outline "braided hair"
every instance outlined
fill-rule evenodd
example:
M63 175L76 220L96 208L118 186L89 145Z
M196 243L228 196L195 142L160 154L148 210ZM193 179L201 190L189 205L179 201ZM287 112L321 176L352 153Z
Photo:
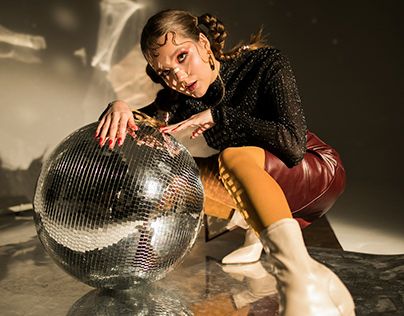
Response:
M218 18L208 13L202 15L197 17L186 11L169 9L161 11L150 18L144 27L141 36L141 49L145 57L148 61L157 56L157 50L167 42L167 33L172 33L175 45L175 35L178 34L198 42L200 33L203 33L209 40L213 54L217 60L222 61L236 58L241 55L244 51L253 50L267 45L262 35L262 27L258 33L252 35L248 44L246 46L242 41L228 52L224 52L225 43L227 36L224 25ZM157 41L161 36L165 36L165 40L163 44L158 44ZM155 81L158 78L151 78Z
M216 59L220 61L224 61L237 58L244 52L267 46L263 37L261 28L258 33L252 35L247 45L241 42L229 51L225 53L224 49L227 36L224 25L217 17L207 13L197 17L186 11L168 9L161 11L149 18L142 31L140 43L142 52L148 63L146 67L146 73L154 82L162 85L165 88L159 92L154 103L159 110L170 112L179 99L180 93L168 88L167 84L155 71L151 66L150 63L153 58L158 56L157 50L166 44L169 32L173 35L171 39L176 46L175 38L177 34L197 42L201 32L208 38L212 52ZM163 43L159 45L158 41L162 36L166 37Z
M262 27L257 33L252 35L250 38L249 44L247 45L241 42L234 47L228 52L224 52L225 42L228 35L226 31L223 23L216 17L208 13L206 13L198 17L198 26L205 35L210 40L211 46L212 51L215 56L215 58L221 61L237 58L245 51L253 50L262 47L267 46L264 39L262 35ZM204 31L203 27L204 27L208 30Z

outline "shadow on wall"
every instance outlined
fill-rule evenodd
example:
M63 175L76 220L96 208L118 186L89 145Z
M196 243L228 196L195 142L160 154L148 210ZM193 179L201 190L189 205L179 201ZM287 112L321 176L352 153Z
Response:
M40 173L43 159L43 155L31 161L28 168L24 170L22 169L11 170L3 167L3 162L0 157L0 210L22 204L31 203L33 199L36 183Z
M47 0L40 2L24 0L2 2L0 13L0 97L1 111L8 114L0 116L0 132L3 141L0 150L0 211L14 206L13 211L22 209L18 205L32 202L36 181L40 171L42 158L65 137L76 129L97 119L109 101L119 98L135 104L145 105L151 102L154 97L153 93L156 89L144 71L146 63L139 49L138 44L141 27L153 9L154 0L125 0L53 1Z

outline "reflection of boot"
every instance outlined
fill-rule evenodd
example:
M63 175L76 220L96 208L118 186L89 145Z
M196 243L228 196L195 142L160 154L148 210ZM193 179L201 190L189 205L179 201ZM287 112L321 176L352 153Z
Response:
M275 223L263 230L260 235L261 240L265 248L270 247L269 256L273 265L273 272L278 284L277 285L280 298L280 316L287 316L303 315L307 316L321 315L334 316L354 316L354 304L350 293L338 277L329 269L320 263L310 257L305 246L300 228L296 220L287 218Z
M253 263L240 265L223 265L221 266L223 271L229 274L242 276L247 278L256 279L260 279L265 277L269 275L269 274L262 265L261 262L257 262ZM238 276L237 279L239 279Z
M248 228L246 232L245 240L243 246L242 246L229 254L222 259L222 264L237 264L250 263L255 262L259 260L262 252L263 247L258 237L252 228Z
M249 226L242 214L237 210L234 210L233 214L229 222L226 226L226 227L228 230L232 230L238 227L240 227L244 229L247 229Z
M267 272L260 262L255 262L255 263L240 265L228 265L222 266L223 271L230 274L237 279L242 276L245 277L246 284L249 289L238 293L233 295L233 300L238 310L249 304L253 303L262 298L266 296L272 295L276 293L276 281L274 277Z
M261 255L262 249L263 248L261 242L258 237L253 230L247 223L242 215L239 211L235 210L231 219L226 228L230 230L236 227L240 227L247 230L246 232L244 244L239 248L229 254L222 259L222 264L236 264L251 263L259 260Z

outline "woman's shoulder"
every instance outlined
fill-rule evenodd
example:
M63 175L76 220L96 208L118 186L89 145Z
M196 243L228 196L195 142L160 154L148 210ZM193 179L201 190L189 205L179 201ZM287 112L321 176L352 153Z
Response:
M247 62L254 71L258 71L260 74L265 73L272 75L276 73L282 69L291 69L289 58L279 49L274 47L262 47L251 51L247 52L245 57Z
M286 69L291 68L287 57L282 53L280 49L273 47L266 46L260 48L244 51L241 55L236 58L226 61L221 64L221 72L222 78L226 80L229 78L240 78L240 76L247 76L250 78L256 77L263 78L267 78L272 76L282 69Z
M288 59L286 55L279 49L274 47L269 46L267 47L263 47L255 49L250 51L246 53L246 58L254 62L260 63L269 64L288 61Z
M267 56L266 57L279 55L281 51L277 48L272 46L265 46L263 47L262 47L250 50L249 52L253 54L251 55L265 56Z

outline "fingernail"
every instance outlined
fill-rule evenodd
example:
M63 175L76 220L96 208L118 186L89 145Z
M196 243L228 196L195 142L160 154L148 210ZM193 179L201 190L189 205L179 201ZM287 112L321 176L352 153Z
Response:
M111 138L109 141L109 145L112 145L113 144L113 140Z
M100 136L99 143L101 146L102 144L104 139L101 137Z
M120 136L120 139L119 137L117 141L119 146L123 145L122 144L122 139Z

